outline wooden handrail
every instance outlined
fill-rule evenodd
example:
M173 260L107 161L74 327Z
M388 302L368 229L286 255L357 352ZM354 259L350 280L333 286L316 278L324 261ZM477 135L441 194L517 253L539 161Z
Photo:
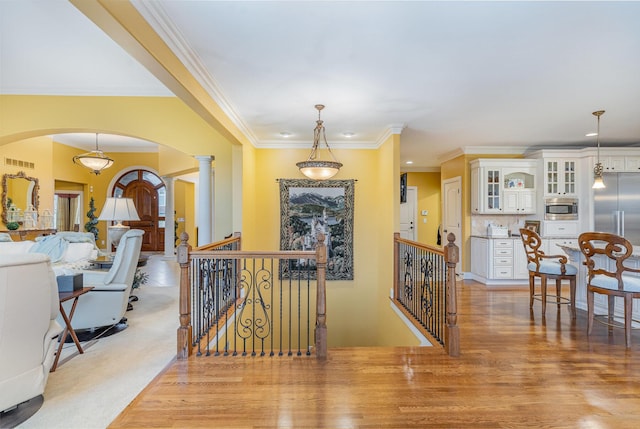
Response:
M394 233L394 263L393 267L394 283L394 300L397 300L399 310L403 312L410 320L414 321L414 326L427 337L434 339L443 344L449 356L460 356L460 336L457 324L457 305L456 298L457 292L455 268L459 258L459 248L454 244L455 236L451 233L447 236L448 244L441 248L428 245L401 238L399 233ZM446 273L444 285L445 305L443 317L444 322L443 335L434 337L433 335L409 309L404 307L399 297L403 296L402 285L400 281L401 267L401 244L420 251L424 251L442 257L444 261Z
M317 238L318 243L315 251L264 251L214 250L240 240L240 236L231 238L194 249L188 243L188 234L182 233L180 237L181 242L177 248L177 258L181 268L180 281L180 324L177 334L177 359L187 359L193 353L192 340L193 328L191 324L191 291L190 264L192 259L205 259L209 258L230 260L263 259L278 259L282 260L303 259L316 260L316 313L315 338L316 358L321 359L326 359L327 355L326 295L326 278L327 250L324 244L324 234L319 234Z

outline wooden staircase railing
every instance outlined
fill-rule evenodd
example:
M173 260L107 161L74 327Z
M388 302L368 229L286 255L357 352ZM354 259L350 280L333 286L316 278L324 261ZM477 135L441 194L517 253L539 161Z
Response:
M327 359L326 297L326 271L327 256L326 247L322 243L314 251L240 251L240 236L238 236L192 250L188 243L188 235L183 233L177 251L177 256L180 267L180 325L177 332L177 359L185 359L192 355L195 349L200 356L202 348L208 356L212 341L215 355L242 354L260 355L293 354L296 345L292 345L291 328L297 331L297 355L303 354L302 339L305 327L300 318L307 315L307 341L306 354L311 356L310 345L311 295L314 284L316 289L315 302L314 346L317 359ZM289 322L289 333L283 333L282 325ZM229 322L233 325L234 333L228 335ZM289 343L283 345L283 339L287 334ZM318 243L324 242L324 236L318 236ZM315 282L309 273L315 271ZM193 300L201 301L194 307ZM240 342L240 351L234 346ZM221 354L219 343L223 342ZM235 344L230 351L230 343Z
M450 356L459 356L460 352L459 328L457 322L456 279L455 268L459 258L459 248L454 244L455 236L451 233L447 236L448 244L442 249L400 238L399 233L394 233L394 292L393 301L419 331L433 342L441 344Z

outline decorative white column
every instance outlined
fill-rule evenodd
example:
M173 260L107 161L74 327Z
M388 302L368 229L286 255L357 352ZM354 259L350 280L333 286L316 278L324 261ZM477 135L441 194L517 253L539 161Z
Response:
M173 177L163 176L162 178L164 182L166 191L165 210L165 222L164 245L164 253L165 257L173 259L175 256L175 210L174 186L175 180Z
M211 165L212 161L212 156L198 156L194 157L199 161L199 174L198 193L197 216L198 238L198 247L213 242L212 237L212 169Z

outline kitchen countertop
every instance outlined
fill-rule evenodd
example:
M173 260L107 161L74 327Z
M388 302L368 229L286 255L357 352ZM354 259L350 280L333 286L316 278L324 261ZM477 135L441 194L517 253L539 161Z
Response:
M470 236L473 237L487 239L495 239L514 238L518 238L522 237L520 235L516 235L504 236L491 237L485 234L485 235L474 234Z

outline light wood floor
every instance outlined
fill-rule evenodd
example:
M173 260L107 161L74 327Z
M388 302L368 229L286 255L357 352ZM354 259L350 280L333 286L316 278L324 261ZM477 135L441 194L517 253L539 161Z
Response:
M573 323L565 306L548 305L546 319L541 319L539 301L530 313L527 290L488 289L476 282L464 282L459 289L459 323L461 327L461 358L449 358L438 348L342 348L329 350L329 359L323 363L311 358L200 358L174 363L152 382L112 424L111 428L141 427L274 428L579 428L640 428L640 331L633 333L633 349L625 350L623 329L609 335L605 326L596 323L592 337L586 337L586 313L578 310L578 319Z

